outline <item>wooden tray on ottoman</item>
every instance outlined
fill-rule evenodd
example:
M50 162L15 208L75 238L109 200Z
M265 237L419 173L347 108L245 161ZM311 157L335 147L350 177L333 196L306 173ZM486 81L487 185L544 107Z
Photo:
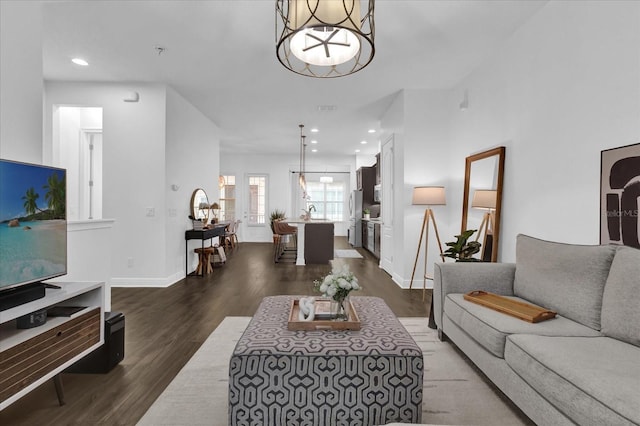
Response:
M312 331L319 330L360 330L361 323L353 304L349 300L349 319L345 321L322 320L302 321L298 319L300 307L298 298L291 301L290 313L288 319L288 329L293 331L300 330ZM316 312L323 311L328 312L331 301L328 299L318 299L315 303Z
M518 318L533 323L535 323L554 318L557 313L531 304L530 304L511 299L503 296L483 291L473 291L464 295L464 299L484 306L489 308Z

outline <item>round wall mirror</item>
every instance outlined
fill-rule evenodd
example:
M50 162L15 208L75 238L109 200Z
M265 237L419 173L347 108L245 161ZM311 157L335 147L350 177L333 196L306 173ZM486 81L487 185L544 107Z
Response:
M209 214L209 201L206 193L203 189L197 188L193 193L191 198L190 207L191 211L191 215L196 219L202 220L205 224L208 220Z

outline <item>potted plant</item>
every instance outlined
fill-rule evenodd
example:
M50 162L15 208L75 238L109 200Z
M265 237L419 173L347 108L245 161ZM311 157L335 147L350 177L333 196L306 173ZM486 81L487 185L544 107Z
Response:
M444 243L449 247L444 253L445 257L453 258L457 262L478 262L482 260L471 257L480 251L481 243L474 241L467 241L477 230L466 230L459 235L456 235L457 240L454 242L448 242Z
M286 216L285 212L277 209L276 209L270 213L270 226L272 231L274 242L275 244L277 238L274 227L274 223L275 221L284 219Z
M370 209L366 208L363 211L364 219L369 220L370 218Z

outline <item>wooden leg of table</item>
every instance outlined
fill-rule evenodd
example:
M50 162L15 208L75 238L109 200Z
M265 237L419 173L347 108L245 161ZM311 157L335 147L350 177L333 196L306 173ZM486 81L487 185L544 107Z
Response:
M53 377L53 379L59 404L61 406L65 405L64 395L64 391L60 374L58 374Z

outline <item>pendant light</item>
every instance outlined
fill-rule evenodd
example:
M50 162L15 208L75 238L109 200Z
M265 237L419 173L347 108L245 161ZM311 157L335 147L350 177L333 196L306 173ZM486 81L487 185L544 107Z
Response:
M302 193L302 198L305 199L307 198L306 186L305 167L305 161L306 149L305 136L303 133L304 124L299 124L300 132L300 155L299 178L299 183Z
M281 64L293 72L306 76L321 78L330 78L348 75L356 72L367 66L373 58L375 52L374 37L374 0L276 0L276 53ZM361 3L367 4L364 14L361 13Z

